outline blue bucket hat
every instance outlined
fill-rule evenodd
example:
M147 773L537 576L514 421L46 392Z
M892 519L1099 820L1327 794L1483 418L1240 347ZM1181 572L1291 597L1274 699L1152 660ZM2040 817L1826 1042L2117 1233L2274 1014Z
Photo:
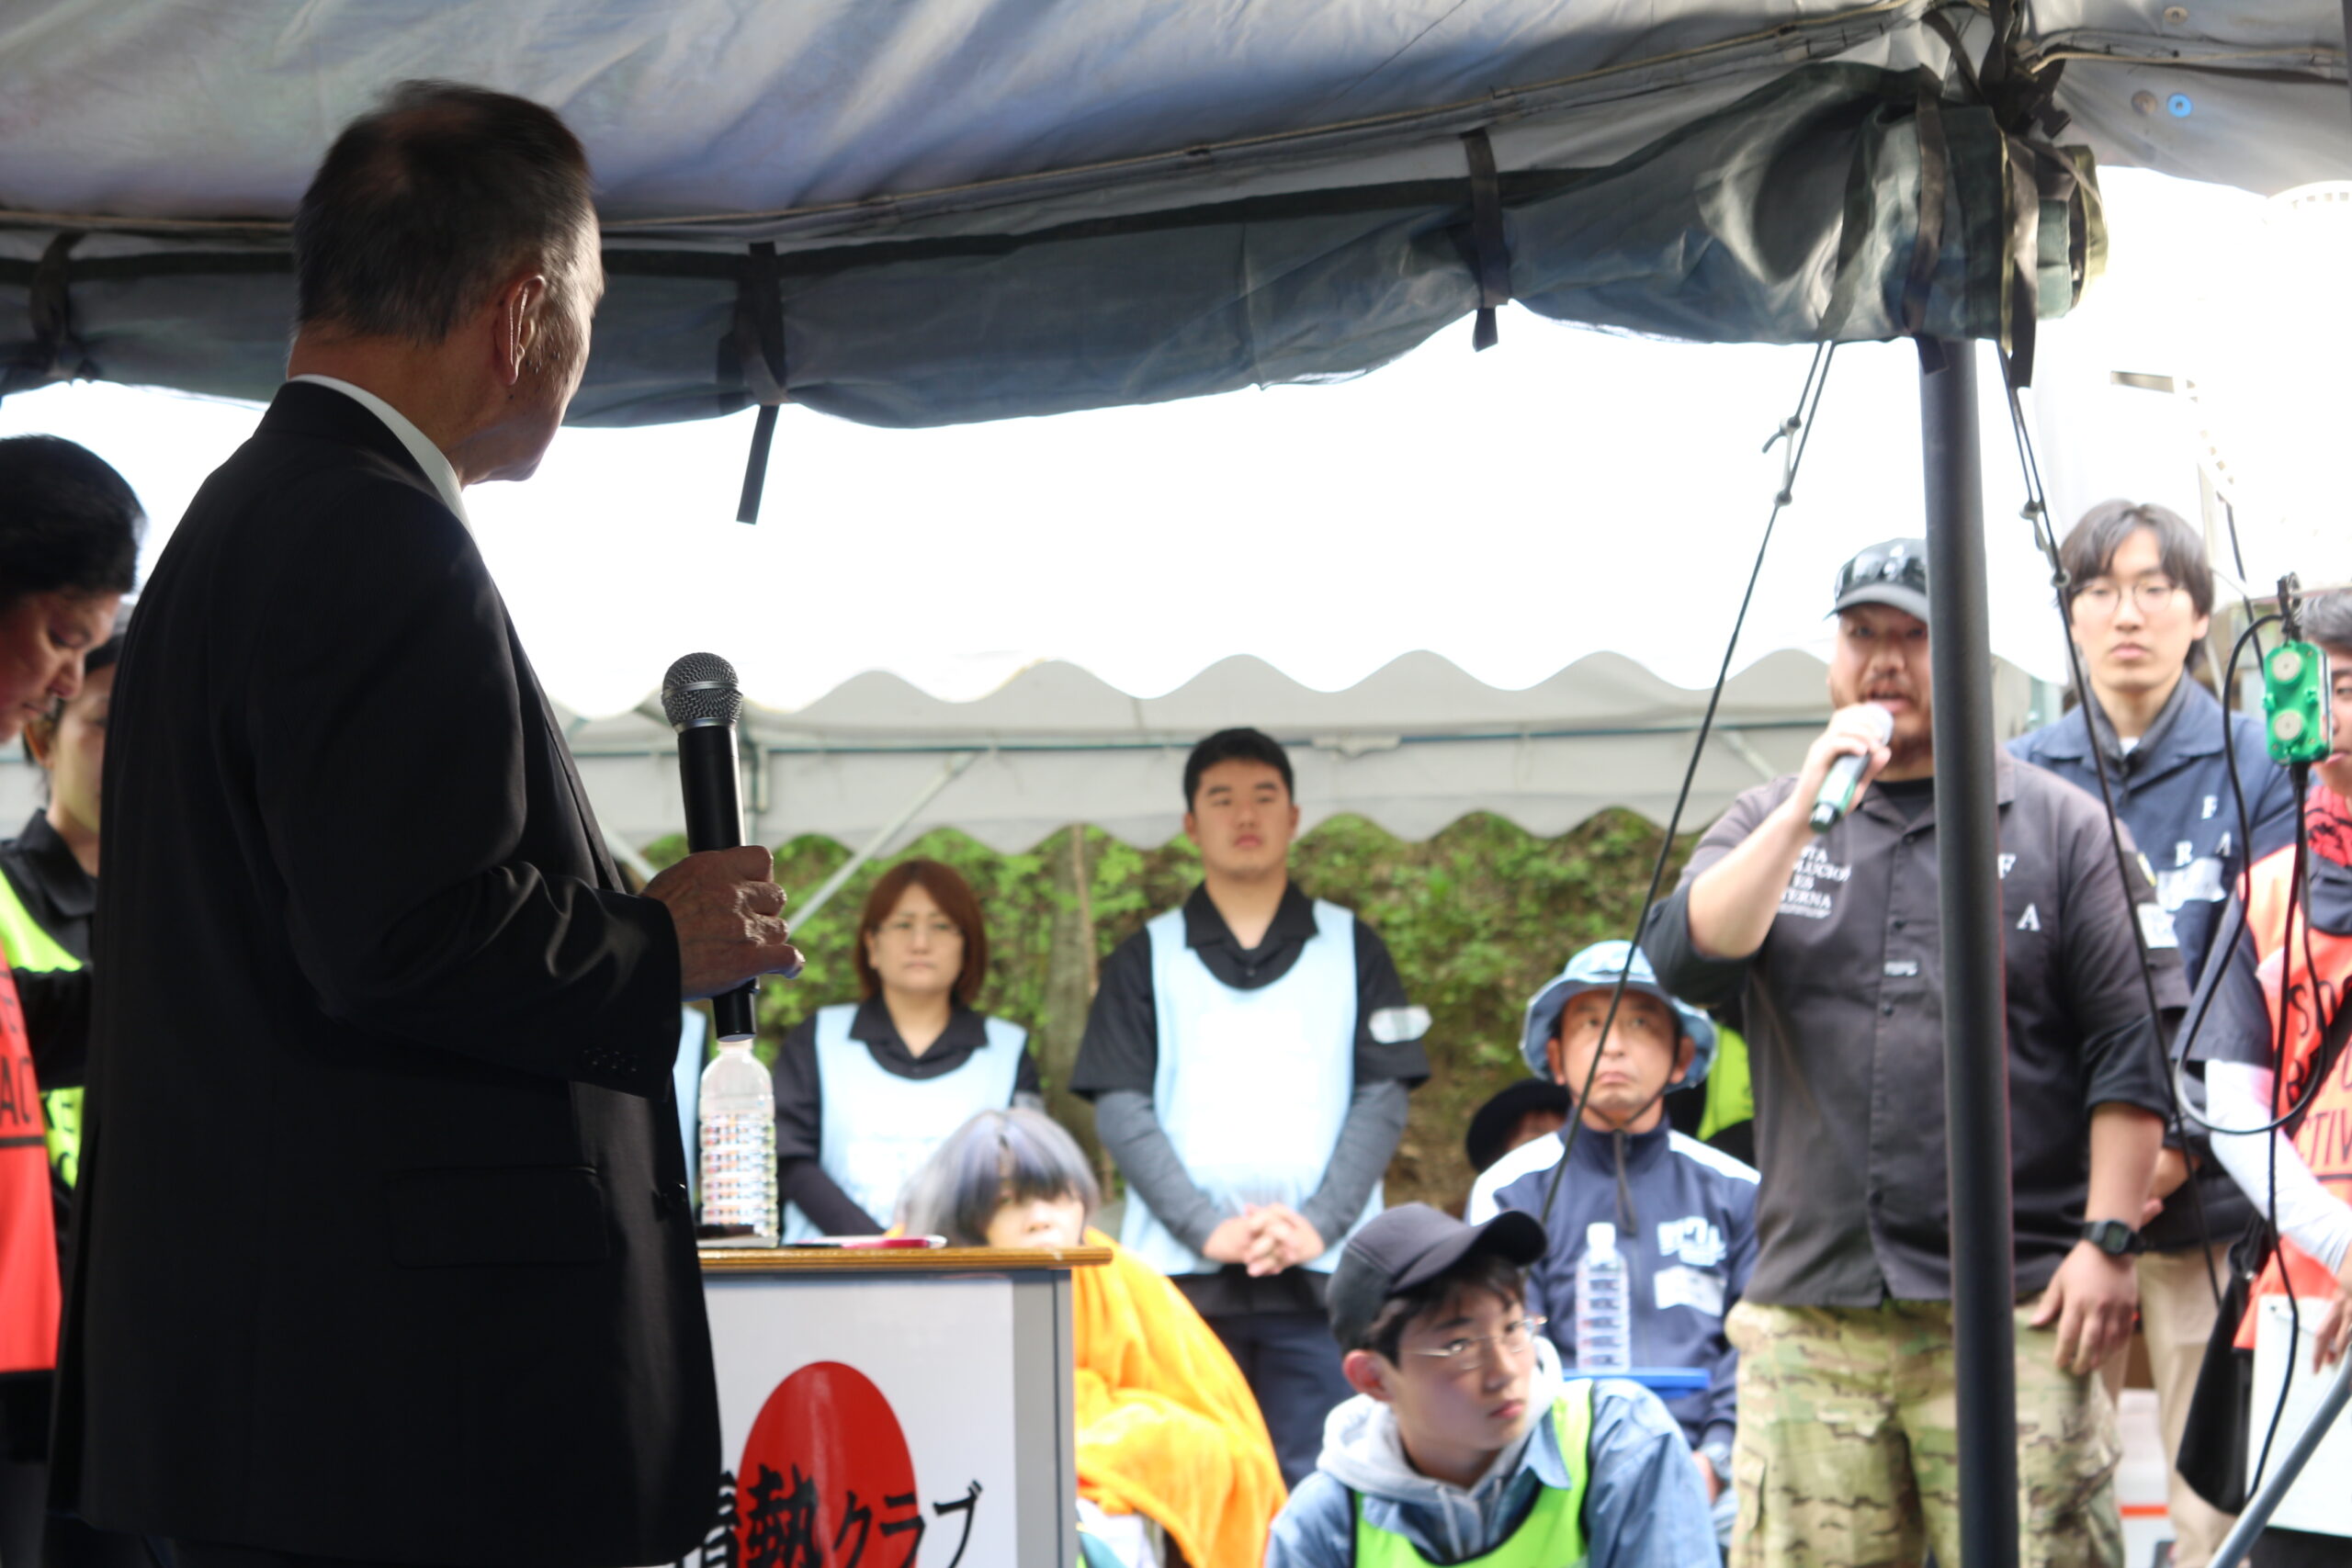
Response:
M1679 1020L1682 1032L1694 1041L1693 1059L1679 1088L1697 1084L1705 1078L1717 1051L1717 1031L1712 1020L1703 1012L1674 998L1660 986L1646 957L1630 942L1617 939L1594 944L1574 954L1562 973L1529 1001L1522 1030L1522 1054L1532 1073L1547 1081L1551 1076L1545 1048L1568 1001L1589 990L1612 988L1632 965L1626 989L1649 995L1669 1007Z

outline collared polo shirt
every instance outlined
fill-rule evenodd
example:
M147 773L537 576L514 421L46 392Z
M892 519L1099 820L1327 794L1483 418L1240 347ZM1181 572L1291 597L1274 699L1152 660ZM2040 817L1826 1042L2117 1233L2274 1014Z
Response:
M1909 819L1874 785L1842 822L1806 846L1761 949L1746 960L1706 957L1689 938L1690 885L1747 838L1796 785L1785 776L1745 793L1702 839L1675 893L1650 911L1642 942L1664 986L1690 1001L1719 1004L1743 997L1757 1111L1758 1259L1746 1296L1768 1304L1864 1307L1887 1300L1949 1300L1951 1292L1939 868L1933 803ZM2001 853L1984 874L1999 879L2003 924L2017 1292L2040 1290L2079 1238L2087 1190L2090 1111L2100 1103L2126 1103L2162 1116L2169 1110L2159 1023L2148 1016L2132 919L2115 875L2104 811L2070 785L2003 752L1995 759ZM2135 875L2158 1003L2175 1016L2188 998L2177 954L2145 876Z

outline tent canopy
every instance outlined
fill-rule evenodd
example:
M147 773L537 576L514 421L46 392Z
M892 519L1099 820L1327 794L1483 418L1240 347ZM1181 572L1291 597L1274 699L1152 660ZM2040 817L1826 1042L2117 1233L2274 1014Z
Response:
M2015 57L2055 98L2035 130L2004 132L1934 22L1982 55L1991 28L1968 6L1605 0L1171 8L1145 0L939 0L882 6L849 0L747 9L726 1L386 7L356 0L263 0L227 11L163 0L34 0L0 19L0 390L73 374L262 398L277 381L291 301L284 224L325 141L391 80L467 76L548 102L583 134L602 186L611 282L576 420L608 424L697 418L786 399L875 424L923 425L1147 401L1367 370L1468 313L1512 298L1559 319L1713 342L2007 335L2070 304L2099 247L2097 200L2045 131L2113 159L2267 189L2344 173L2341 10L2317 1L2221 0L2182 10L2133 0L2037 4Z

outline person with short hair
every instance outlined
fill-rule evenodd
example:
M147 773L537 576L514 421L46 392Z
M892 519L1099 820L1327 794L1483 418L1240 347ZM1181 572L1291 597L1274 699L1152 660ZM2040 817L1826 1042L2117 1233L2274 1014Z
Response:
M2215 595L2203 540L2181 517L2162 506L2115 500L2090 509L2060 543L2068 625L2089 687L2070 713L2007 744L2013 755L2048 770L2100 800L2100 765L2118 816L2151 860L2158 900L2169 916L2191 987L2203 976L2222 910L2249 865L2292 840L2294 799L2289 776L2269 759L2260 721L2249 714L2229 715L2189 671L2201 653ZM2142 1229L2146 1248L2136 1260L2141 1314L2164 1438L2177 1568L2206 1568L2233 1519L2203 1502L2173 1467L2215 1314L2230 1248L2255 1213L2193 1124L2182 1147L2169 1127L2154 1188L2165 1207Z
M86 875L70 851L52 856L64 907L48 904L28 884L22 840L0 856L0 1561L103 1564L131 1562L137 1540L103 1540L70 1520L45 1526L51 1399L60 1314L60 1251L66 1225L90 1000L86 942L90 906ZM91 721L107 704L108 637L121 599L133 586L144 513L130 487L113 468L85 447L56 436L0 438L0 740L47 734L65 724L74 735L69 831L94 805L95 765L87 766ZM28 840L48 825L48 814L36 816Z
M1288 852L1300 820L1290 761L1282 745L1254 728L1215 733L1195 746L1184 767L1185 831L1201 854L1203 881L1180 908L1160 913L1105 962L1072 1077L1072 1090L1096 1102L1098 1133L1128 1182L1121 1243L1174 1281L1231 1350L1259 1400L1290 1483L1312 1470L1325 1416L1349 1392L1323 1324L1324 1285L1343 1238L1382 1207L1378 1183L1403 1134L1408 1089L1427 1077L1426 1013L1409 1007L1391 957L1374 931L1345 908L1305 895L1289 880Z
M1674 1420L1645 1388L1623 1380L1565 1379L1529 1301L1524 1270L1545 1253L1545 1229L1527 1214L1511 1210L1475 1227L1416 1202L1386 1211L1351 1237L1331 1280L1328 1314L1354 1396L1332 1414L1315 1472L1299 1485L1274 1526L1266 1568L1403 1568L1474 1562L1506 1568L1696 1568L1718 1560L1705 1497Z
M951 1246L1024 1248L1110 1247L1111 1263L1071 1271L1071 1314L1078 1486L1085 1527L1125 1562L1154 1560L1143 1521L1148 1519L1175 1542L1184 1561L1201 1567L1257 1564L1285 1491L1261 1416L1230 1355L1168 1279L1090 1226L1101 1195L1084 1155L1066 1131L1036 1109L984 1110L949 1135L907 1185L904 1220L910 1234L944 1235Z
M974 1009L989 974L989 940L978 903L966 879L943 863L916 857L891 867L876 879L861 912L852 957L864 999L819 1009L786 1035L774 1063L776 1149L785 1244L823 1235L878 1234L897 1221L901 1190L943 1139L978 1112L1017 1105L1043 1110L1036 1064L1022 1026Z
M92 1066L56 1427L56 1501L100 1527L161 1537L175 1568L673 1562L705 1537L721 1464L715 1377L673 1079L680 1004L797 964L765 848L693 853L628 894L465 514L464 486L534 473L582 378L603 277L591 172L581 142L548 108L477 86L403 83L335 137L292 223L298 322L283 385L252 436L204 484L153 569L118 668L100 829L107 912L95 930Z
M1699 842L1675 892L1646 914L1641 944L1670 995L1714 1006L1743 993L1757 1114L1758 1254L1745 1293L1724 1325L1739 1358L1735 1564L1856 1568L1960 1560L1952 1335L1939 877L1926 548L1919 539L1892 539L1861 550L1838 571L1828 688L1837 710L1798 772L1745 792ZM2013 1220L2021 1564L2120 1566L2123 1539L2112 1483L2120 1451L2114 1408L2094 1371L2130 1336L2137 1296L2131 1261L2168 1108L2165 1032L2188 999L2176 945L2145 874L2120 886L2105 813L2074 786L1997 749L1994 761L2002 937ZM1825 832L1809 824L1833 763L1849 755L1865 760L1860 795ZM2165 1016L2149 1015L2149 983Z
M2188 1052L2203 1067L2211 1120L2220 1126L2259 1129L2288 1116L2289 1125L2267 1134L2212 1135L2212 1153L2267 1217L2275 1213L2278 1242L2254 1284L2234 1341L2251 1352L2264 1299L2291 1293L2299 1302L2329 1303L2312 1339L2316 1368L2326 1369L2352 1345L2352 1078L2339 1043L2332 1065L2326 1055L2329 1039L2343 1039L2346 998L2352 996L2352 591L2312 596L2303 606L2303 637L2328 659L2333 751L2312 768L2303 823L2307 852L2300 893L2294 845L2278 849L2251 867L2243 895L2245 928L2239 931L2236 904L2224 912L2220 929L2238 945L2227 967L2216 975L2210 1011ZM2330 1568L2346 1561L2344 1538L2271 1526L2258 1537L2248 1561L2262 1568ZM2256 1432L2266 1428L2272 1406L2266 1397L2253 1408Z
M1737 1417L1737 1357L1724 1331L1724 1315L1740 1301L1756 1258L1756 1171L1670 1126L1663 1101L1669 1089L1705 1081L1719 1041L1713 1021L1664 990L1637 948L1613 940L1582 949L1527 1005L1522 1031L1522 1055L1573 1096L1591 1079L1567 1173L1557 1176L1566 1135L1537 1141L1500 1162L1475 1186L1464 1216L1475 1224L1506 1209L1532 1213L1557 1240L1529 1273L1529 1311L1543 1315L1565 1368L1578 1370L1575 1327L1577 1270L1594 1226L1609 1226L1625 1264L1632 1367L1703 1371L1705 1388L1665 1401L1685 1433L1725 1543L1733 1524L1732 1458ZM1613 1021L1602 1031L1620 976L1626 984Z

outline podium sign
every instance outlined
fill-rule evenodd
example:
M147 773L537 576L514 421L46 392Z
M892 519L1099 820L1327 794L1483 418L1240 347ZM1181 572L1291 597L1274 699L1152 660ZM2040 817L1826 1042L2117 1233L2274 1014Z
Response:
M989 1249L863 1253L790 1250L705 1254L705 1284L718 1385L723 1466L705 1547L688 1564L724 1562L745 1568L976 1568L988 1563L1071 1567L1077 1561L1069 1268L1094 1260L1099 1251L1011 1252Z
M2247 1471L2252 1479L2283 1383L2288 1382L2288 1351L2290 1336L2295 1341L2294 1365L2275 1438L2268 1444L2272 1471L2309 1425L2333 1377L2333 1371L2319 1372L2312 1367L2316 1331L2326 1311L2324 1302L2290 1302L2281 1294L2258 1298ZM2278 1528L2337 1536L2352 1536L2352 1493L2347 1493L2343 1478L2352 1473L2352 1424L2341 1422L2326 1436L2268 1522ZM2296 1308L2300 1308L2300 1332L2293 1332Z

